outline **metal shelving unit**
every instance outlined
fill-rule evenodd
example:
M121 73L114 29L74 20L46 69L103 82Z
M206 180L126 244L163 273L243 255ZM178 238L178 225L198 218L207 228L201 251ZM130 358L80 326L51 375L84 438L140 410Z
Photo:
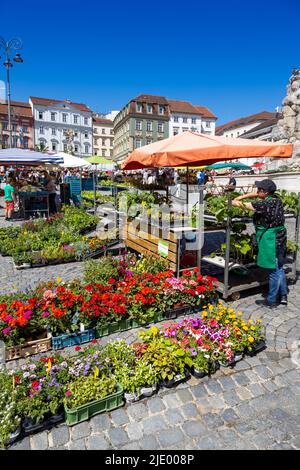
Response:
M232 270L237 267L235 263L230 260L230 243L232 227L236 223L252 223L252 217L242 217L236 218L227 217L222 225L214 216L204 214L204 220L219 225L215 231L213 228L204 229L205 232L216 231L225 231L226 246L224 266L219 266L224 269L223 275L217 275L218 281L216 282L217 290L222 294L224 301L231 296L236 301L240 296L240 292L268 284L269 280L267 270L263 269L252 263L240 266L248 269L248 275L237 274ZM297 281L297 250L288 261L288 266L286 274L287 279L293 283ZM295 219L295 244L299 245L300 217L300 210L297 215L291 214L285 214L285 219ZM209 262L216 264L213 257L210 261L208 256L202 257L201 249L199 255L201 261ZM231 197L228 193L228 206L230 209L231 203ZM300 193L298 193L299 206L300 208Z
M18 192L20 207L20 212L25 220L27 217L41 215L45 214L49 218L50 215L49 210L49 193L45 191L38 192Z

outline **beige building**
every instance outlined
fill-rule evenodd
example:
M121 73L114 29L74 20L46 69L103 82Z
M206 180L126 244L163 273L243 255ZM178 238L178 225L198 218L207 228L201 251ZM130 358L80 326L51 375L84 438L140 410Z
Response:
M234 138L243 137L243 134L251 130L261 124L272 119L276 118L276 113L264 111L256 114L240 118L217 127L216 128L215 135L222 136Z
M114 138L113 125L113 121L102 117L97 117L97 115L93 115L93 134L94 146L93 144L94 151L94 155L102 156L109 159L113 159L113 142Z

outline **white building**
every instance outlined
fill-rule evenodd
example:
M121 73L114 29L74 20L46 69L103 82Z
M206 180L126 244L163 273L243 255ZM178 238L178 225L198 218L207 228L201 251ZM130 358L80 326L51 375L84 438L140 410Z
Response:
M92 111L84 104L74 103L68 100L58 100L34 97L30 97L29 102L32 108L34 123L34 145L45 144L48 148L50 152L68 151L68 142L66 134L71 132L72 136L72 146L74 154L78 156L85 157L93 155L93 134Z
M170 137L186 131L215 135L215 122L218 118L205 107L193 105L186 101L171 100L167 99L170 106L169 135Z
M276 113L268 112L264 111L256 114L240 118L217 127L216 130L216 135L234 138L243 137L243 134L251 130L255 127L266 121L276 118Z
M109 159L114 157L113 156L114 132L113 131L113 120L101 117L95 114L93 116L93 128L94 150L94 155L102 156Z

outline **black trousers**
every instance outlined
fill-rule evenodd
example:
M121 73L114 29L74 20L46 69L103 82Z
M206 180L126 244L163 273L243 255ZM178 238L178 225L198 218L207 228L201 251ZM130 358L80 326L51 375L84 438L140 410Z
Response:
M55 201L56 197L56 193L52 193L54 194L49 194L49 208L50 214L56 214L57 212L56 202Z

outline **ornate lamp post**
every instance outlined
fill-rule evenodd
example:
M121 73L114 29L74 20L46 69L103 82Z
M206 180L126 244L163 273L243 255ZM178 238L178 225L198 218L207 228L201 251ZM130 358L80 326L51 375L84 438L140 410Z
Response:
M5 61L3 64L6 68L7 72L7 90L8 112L8 120L9 142L9 147L12 148L12 138L11 115L11 104L10 99L11 95L10 88L10 68L14 66L10 58L10 54L12 50L17 50L21 49L22 45L22 41L18 38L14 38L7 42L0 36L0 51L2 47L4 51ZM18 63L22 63L23 59L18 52L12 60Z

